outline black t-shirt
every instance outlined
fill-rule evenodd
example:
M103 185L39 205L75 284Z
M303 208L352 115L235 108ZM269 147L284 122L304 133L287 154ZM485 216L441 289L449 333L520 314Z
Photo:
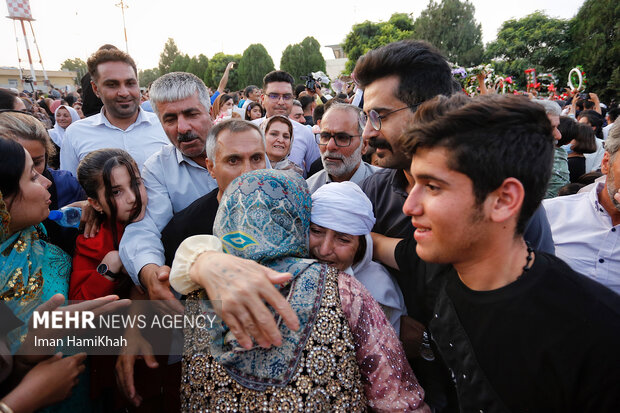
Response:
M568 165L570 180L571 183L576 183L581 176L586 173L586 161L585 157L581 156L568 157Z
M558 258L538 251L532 268L513 283L494 291L473 291L461 282L455 270L451 266L423 263L415 252L415 239L400 241L394 253L402 273L408 274L411 279L402 290L406 300L419 300L425 303L426 315L433 311L432 287L424 286L431 277L447 277L446 292L453 304L459 320L467 335L479 366L498 395L510 411L517 412L585 412L603 412L620 411L620 297L607 288L576 272Z
M194 235L211 235L213 231L213 226L219 203L217 199L218 189L217 188L198 199L181 211L173 215L173 217L162 231L162 241L166 263L170 267L174 258L176 251L181 243L187 238Z

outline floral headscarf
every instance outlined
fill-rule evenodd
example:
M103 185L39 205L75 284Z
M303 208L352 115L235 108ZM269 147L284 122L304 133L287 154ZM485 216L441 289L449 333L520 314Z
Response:
M280 386L286 385L294 373L313 326L323 293L326 266L305 258L309 255L308 243L311 207L311 198L305 181L296 174L274 170L257 170L245 174L233 180L223 195L214 223L214 234L222 241L225 251L231 254L258 262L279 272L293 273L293 280L283 286L277 286L283 295L288 296L288 300L299 319L301 328L293 332L283 325L279 326L283 339L282 346L267 349L255 348L249 351L242 350L234 340L230 344L226 342L227 327L211 330L212 338L211 353L226 369L230 375L242 385L257 390L262 390L271 385Z

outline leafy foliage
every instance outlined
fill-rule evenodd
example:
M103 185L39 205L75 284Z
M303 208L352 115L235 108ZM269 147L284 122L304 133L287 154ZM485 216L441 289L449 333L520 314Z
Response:
M291 74L298 83L300 76L305 76L312 72L321 71L325 72L326 68L325 61L320 50L320 43L313 37L307 37L300 43L287 46L282 55L280 66L281 70L284 70Z
M209 66L210 66L212 73L212 83L207 85L215 89L218 85L228 63L232 61L239 63L242 57L241 54L231 55L220 52L216 54L211 58ZM238 70L234 69L229 72L229 79L226 88L230 90L237 90L246 86L240 83Z
M140 87L146 87L160 76L159 71L159 70L156 66L155 68L143 70L139 70L138 74L139 82Z
M498 33L497 40L487 45L486 58L494 60L494 65L497 71L515 77L519 84L526 85L524 70L534 68L539 72L553 72L561 79L566 79L570 70L569 60L572 49L572 44L569 31L569 22L562 19L550 18L542 12L538 11L518 20L512 19L504 22Z
M64 70L75 71L77 74L76 85L79 81L88 71L86 62L79 58L75 58L73 59L66 59L61 65L61 69Z
M160 74L165 74L171 72L171 68L176 58L180 56L181 54L175 42L172 38L168 38L168 39L164 46L164 49L160 55L159 65L158 66Z
M242 88L248 85L256 85L262 88L262 82L264 75L275 69L273 61L265 48L262 44L253 44L244 50L242 57L238 61L238 68L237 68L239 83L238 88Z
M376 23L368 21L354 25L351 31L346 37L342 47L348 58L345 69L349 74L354 68L358 58L370 50L380 47L395 41L406 39L412 37L413 31L413 21L411 15L403 13L394 13L390 18L388 22L380 22Z
M571 66L582 65L587 73L590 91L598 93L603 100L617 99L620 91L620 3L616 0L586 0L571 23L570 33L573 43L577 46L571 56Z
M431 0L426 9L422 11L420 17L414 22L413 33L415 38L427 41L442 51L449 61L465 66L477 65L482 61L483 50L481 25L474 20L475 7L468 1L452 0L443 0L439 3Z

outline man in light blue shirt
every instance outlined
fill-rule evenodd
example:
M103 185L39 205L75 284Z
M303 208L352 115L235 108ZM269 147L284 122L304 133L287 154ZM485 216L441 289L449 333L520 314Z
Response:
M620 162L617 158L620 147L620 127L613 127L606 142L606 149L600 169L607 177L604 182L597 182L593 190L587 192L545 200L544 205L551 228L555 246L556 255L570 265L572 269L587 276L620 294L620 195L618 191L620 187Z
M216 188L217 184L206 169L206 157L205 144L207 136L213 124L209 114L210 104L208 92L203 82L191 73L174 72L165 75L156 80L151 87L150 98L153 108L171 143L163 148L148 159L142 169L142 177L147 188L148 200L145 218L127 227L121 241L119 250L124 266L136 284L141 284L147 289L150 299L169 299L173 298L167 281L159 281L158 276L168 272L168 267L164 266L164 252L161 240L161 231L176 212L181 211L194 201Z
M67 129L60 153L60 168L76 175L78 164L87 154L95 150L106 148L119 148L128 151L141 169L147 158L169 143L156 116L141 109L139 105L140 101L140 92L137 79L137 72L135 63L129 55L117 49L96 51L88 60L88 69L92 79L91 84L94 92L104 103L100 113L71 124Z

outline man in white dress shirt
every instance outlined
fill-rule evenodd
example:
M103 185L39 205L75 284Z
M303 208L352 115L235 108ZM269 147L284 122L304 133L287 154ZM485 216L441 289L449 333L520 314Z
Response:
M153 108L161 123L170 143L148 159L142 170L142 177L147 188L148 200L145 218L127 227L121 241L119 251L125 268L136 284L144 286L152 300L169 300L170 307L181 306L174 300L167 281L160 281L158 277L168 272L169 268L164 265L164 251L161 241L161 231L176 212L183 210L194 201L216 188L217 184L206 168L206 138L213 124L209 114L210 100L206 87L200 79L190 73L174 72L162 76L153 83L150 90L150 98Z
M262 118L254 120L254 124L261 125L266 119L276 115L281 115L288 117L292 111L294 95L294 79L289 73L282 71L273 71L264 76L262 104L266 112L266 116ZM318 147L311 129L302 124L292 120L293 128L293 143L288 159L296 164L303 170L305 175L309 170L311 165L320 156Z
M572 269L589 277L620 294L620 195L617 191L620 187L620 161L617 157L620 147L620 127L614 127L609 134L606 144L606 150L602 160L601 169L606 176L605 182L597 182L593 190L573 195L549 199L543 202L551 228L555 246L556 255L570 265Z
M368 143L362 137L363 128L360 124L359 117L361 109L349 104L336 103L330 107L324 115L321 122L321 132L318 138L319 148L324 169L311 176L307 181L310 192L314 193L320 187L328 183L350 181L359 185L367 177L373 174L378 168L370 165L362 160L362 155L366 150Z
M140 108L140 93L135 62L129 55L118 49L102 49L90 56L87 62L93 91L104 103L100 113L72 123L67 129L60 152L60 168L76 175L78 164L87 154L95 150L106 148L118 148L126 150L134 159L140 168L150 156L169 143L156 116Z

